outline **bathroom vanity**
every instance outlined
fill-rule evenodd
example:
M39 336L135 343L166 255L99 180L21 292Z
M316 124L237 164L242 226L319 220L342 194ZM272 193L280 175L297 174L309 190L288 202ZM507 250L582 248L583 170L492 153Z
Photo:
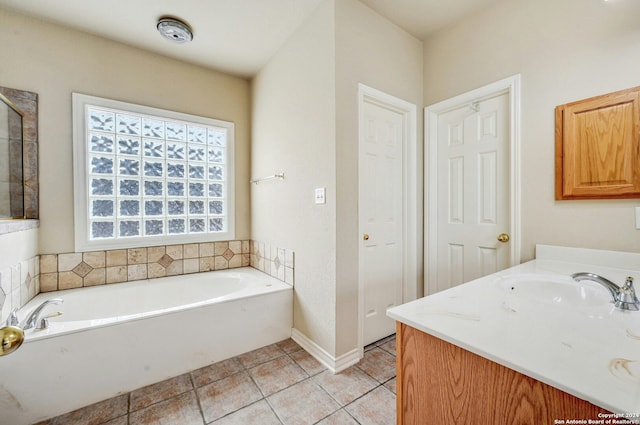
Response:
M604 276L620 285L630 276L640 283L640 254L556 247L538 245L535 260L388 310L388 315L397 321L397 424L510 424L637 423L640 419L640 312L622 311L614 307L609 291L598 283L587 281L576 282L569 275L587 271Z

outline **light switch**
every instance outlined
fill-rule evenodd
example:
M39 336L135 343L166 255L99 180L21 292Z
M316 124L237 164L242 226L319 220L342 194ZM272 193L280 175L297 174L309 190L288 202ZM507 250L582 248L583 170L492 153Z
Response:
M325 194L326 194L325 189L324 187L320 188L316 188L315 191L315 204L324 204L326 203L326 199Z
M640 230L640 207L635 207L635 221L636 229Z

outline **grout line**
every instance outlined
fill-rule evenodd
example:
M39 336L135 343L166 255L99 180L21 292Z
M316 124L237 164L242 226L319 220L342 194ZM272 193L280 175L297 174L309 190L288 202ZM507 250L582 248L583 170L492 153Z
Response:
M206 421L201 402L192 374L193 370L186 373L188 373L190 382L192 386L192 390L196 399L196 402L204 425L205 424L206 425Z
M130 416L131 410L131 400L132 392L131 390L128 394L127 401L127 409L126 418L127 424L130 424L131 420Z
M282 419L277 414L273 407L269 402L267 398L284 390L289 388L295 384L290 385L268 396L267 397L250 372L250 370L270 362L286 356L308 376L299 383L310 378L308 373L284 350L275 343L261 348L273 346L280 350L281 355L255 364L250 367L248 367L239 359L240 355L232 357L237 359L242 369L241 370L229 376L233 376L244 372L254 384L262 396L260 399L239 408L232 412L230 412L220 418L215 419L217 420L226 417L252 405L264 400L275 415L278 420L282 423ZM211 382L213 383L226 378L222 378ZM204 415L201 410L201 412L204 419ZM209 385L209 383L204 385ZM260 348L256 350L262 349Z
M284 424L283 419L279 416L277 411L275 409L271 404L268 398L264 398L264 400L269 408L274 414L278 421L282 424Z
M262 396L261 400L266 398L265 394L262 389L258 384L252 375L249 371L250 370L245 370L245 372L251 381L255 386L258 390Z
M347 406L342 406L339 400L338 400L329 393L323 386L319 384L314 382L314 384L320 388L323 391L333 400L334 400L339 407L338 409L332 412L323 418L316 422L315 421L316 425L319 421L320 422L328 417L333 415L337 412Z

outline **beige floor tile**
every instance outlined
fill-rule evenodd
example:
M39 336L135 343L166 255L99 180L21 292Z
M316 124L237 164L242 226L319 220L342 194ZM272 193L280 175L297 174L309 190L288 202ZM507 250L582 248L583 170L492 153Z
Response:
M304 350L303 350L290 354L290 357L294 359L299 366L301 367L311 376L315 375L322 372L326 370L324 366L312 356Z
M136 411L130 414L130 425L172 425L176 424L185 425L202 425L203 421L194 390L180 395L150 406L144 409Z
M261 392L250 377L247 372L241 372L226 378L222 379L197 389L197 392L204 417L207 423L220 418L226 415L249 405L263 398Z
M396 355L396 342L395 338L392 339L382 344L378 345L378 347L388 352L394 356Z
M362 425L387 425L396 423L396 399L393 393L381 386L345 407L345 410L350 414Z
M129 425L128 416L125 415L115 419L109 421L104 423L104 424L101 425Z
M180 376L163 381L131 392L130 397L130 411L135 411L147 407L152 404L168 399L193 389L189 374L185 374Z
M309 380L307 380L292 386L269 397L267 400L283 423L285 425L304 425L313 424L322 419L328 416L340 408L337 402L330 397L324 390L315 383Z
M281 425L281 423L266 401L262 400L222 418L211 423L215 425Z
M127 413L128 399L128 393L114 398L99 402L58 417L55 420L55 424L62 425L86 425L101 424L112 419L117 418Z
M359 362L357 366L380 383L383 383L392 378L396 375L396 358L387 352L377 347L370 350L365 351L363 359Z
M364 359L357 365L337 375L333 374L291 339L286 340L191 372L73 412L41 423L38 425L164 425L216 424L221 425L282 425L350 425L395 424L395 416L395 337L390 337L367 347Z
M359 425L357 421L345 411L346 410L341 409L328 417L317 423L317 425Z
M314 377L313 380L317 383L337 401L343 406L348 404L375 388L379 383L358 368L352 367L340 373L334 374L328 370Z
M288 339L277 343L276 345L280 348L285 352L289 354L302 350L302 347L296 343L296 342L291 339Z
M231 358L196 370L191 372L194 386L197 388L210 383L230 376L243 370L243 366L237 358Z
M388 381L384 384L385 387L395 394L396 394L397 390L397 381L395 377L394 378Z
M257 366L248 371L264 395L266 397L294 384L308 378L307 373L290 358L287 356L282 356L275 359Z
M286 353L275 344L273 344L241 355L238 358L245 368L250 368L274 359L283 355Z

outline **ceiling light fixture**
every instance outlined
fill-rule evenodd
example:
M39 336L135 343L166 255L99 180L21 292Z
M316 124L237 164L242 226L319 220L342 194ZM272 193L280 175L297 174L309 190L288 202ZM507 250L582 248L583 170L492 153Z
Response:
M175 18L169 17L164 17L159 20L157 24L157 28L161 35L175 43L183 43L191 41L193 38L193 34L191 28L185 23Z

